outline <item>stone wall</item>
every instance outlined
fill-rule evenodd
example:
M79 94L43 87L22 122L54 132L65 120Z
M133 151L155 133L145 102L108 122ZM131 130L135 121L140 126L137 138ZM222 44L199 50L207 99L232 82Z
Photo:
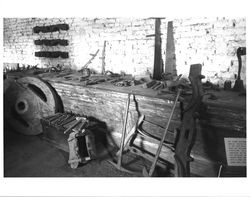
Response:
M146 37L147 35L154 34L154 19L150 18L145 19L141 18L4 18L4 46L3 63L15 63L35 65L38 64L42 67L49 65L54 66L58 64L74 68L80 68L85 65L94 53L99 49L98 55L92 62L89 67L100 73L102 64L102 53L104 42L106 40L106 70L110 70L114 72L119 72L123 71L129 74L138 75L144 74L153 70L154 53L154 37ZM187 75L189 70L189 65L195 63L200 63L204 65L202 71L206 78L213 82L221 84L227 79L234 81L238 68L238 63L236 55L236 49L240 46L246 46L246 26L244 18L193 18L177 19L173 20L175 52L177 74L182 74ZM52 25L66 22L69 26L69 30L50 33L33 33L33 27L38 26ZM54 59L48 58L39 58L34 55L36 51L64 51L69 52L69 59L64 59L58 58ZM47 47L34 44L34 40L41 39L66 39L70 42L68 46L59 46ZM163 60L165 62L168 19L162 19L161 29L162 35L162 54ZM243 64L242 77L245 82L245 57L243 57Z

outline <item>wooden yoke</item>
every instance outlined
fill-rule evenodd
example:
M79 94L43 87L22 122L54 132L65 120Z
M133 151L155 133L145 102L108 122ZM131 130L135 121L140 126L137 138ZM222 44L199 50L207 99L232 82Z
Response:
M196 134L196 119L198 115L198 111L201 103L202 102L203 92L202 88L201 79L205 77L201 75L201 71L202 65L200 64L195 64L190 66L189 80L191 81L192 87L192 98L186 109L184 109L181 127L178 140L176 145L174 159L175 157L177 168L177 176L180 177L189 177L190 175L190 162L193 160L190 155L193 146L195 142Z

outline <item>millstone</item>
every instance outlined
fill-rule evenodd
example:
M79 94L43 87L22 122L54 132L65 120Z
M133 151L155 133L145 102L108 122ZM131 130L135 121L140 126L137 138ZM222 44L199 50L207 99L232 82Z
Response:
M27 76L16 80L10 79L6 79L4 82L4 118L6 123L17 132L27 135L36 135L42 133L42 126L40 122L41 118L52 115L58 112L62 112L62 107L59 101L58 96L53 88L47 83L41 79L34 77Z

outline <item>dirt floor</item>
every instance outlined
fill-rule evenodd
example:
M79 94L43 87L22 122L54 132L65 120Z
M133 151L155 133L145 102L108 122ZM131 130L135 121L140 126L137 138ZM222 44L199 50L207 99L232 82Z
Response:
M4 140L4 177L130 177L141 176L142 166L137 167L137 171L141 173L137 174L133 174L122 172L118 170L105 159L94 160L76 169L71 169L68 163L68 153L54 147L53 145L42 139L41 135L39 136L25 136L14 132L9 129L5 129Z

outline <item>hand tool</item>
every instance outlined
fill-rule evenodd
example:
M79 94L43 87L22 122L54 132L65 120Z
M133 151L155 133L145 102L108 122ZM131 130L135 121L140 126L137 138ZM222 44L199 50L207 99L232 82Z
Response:
M167 123L166 128L164 132L164 134L161 140L156 153L154 160L149 172L147 170L144 166L143 170L143 176L152 176L154 172L156 165L158 159L164 142L165 138L167 134L168 129L173 115L177 102L181 92L181 89L178 89L177 95L172 109L171 112L170 116Z
M246 47L239 47L237 50L237 54L238 62L239 66L237 80L236 78L235 84L233 88L234 92L235 91L243 92L244 90L243 80L241 80L240 73L241 75L242 61L241 56L244 55L246 55Z
M92 56L88 61L81 69L82 72L85 68L87 68L89 64L91 64L94 59L97 55L99 51L99 49L98 49L95 54L89 54Z

